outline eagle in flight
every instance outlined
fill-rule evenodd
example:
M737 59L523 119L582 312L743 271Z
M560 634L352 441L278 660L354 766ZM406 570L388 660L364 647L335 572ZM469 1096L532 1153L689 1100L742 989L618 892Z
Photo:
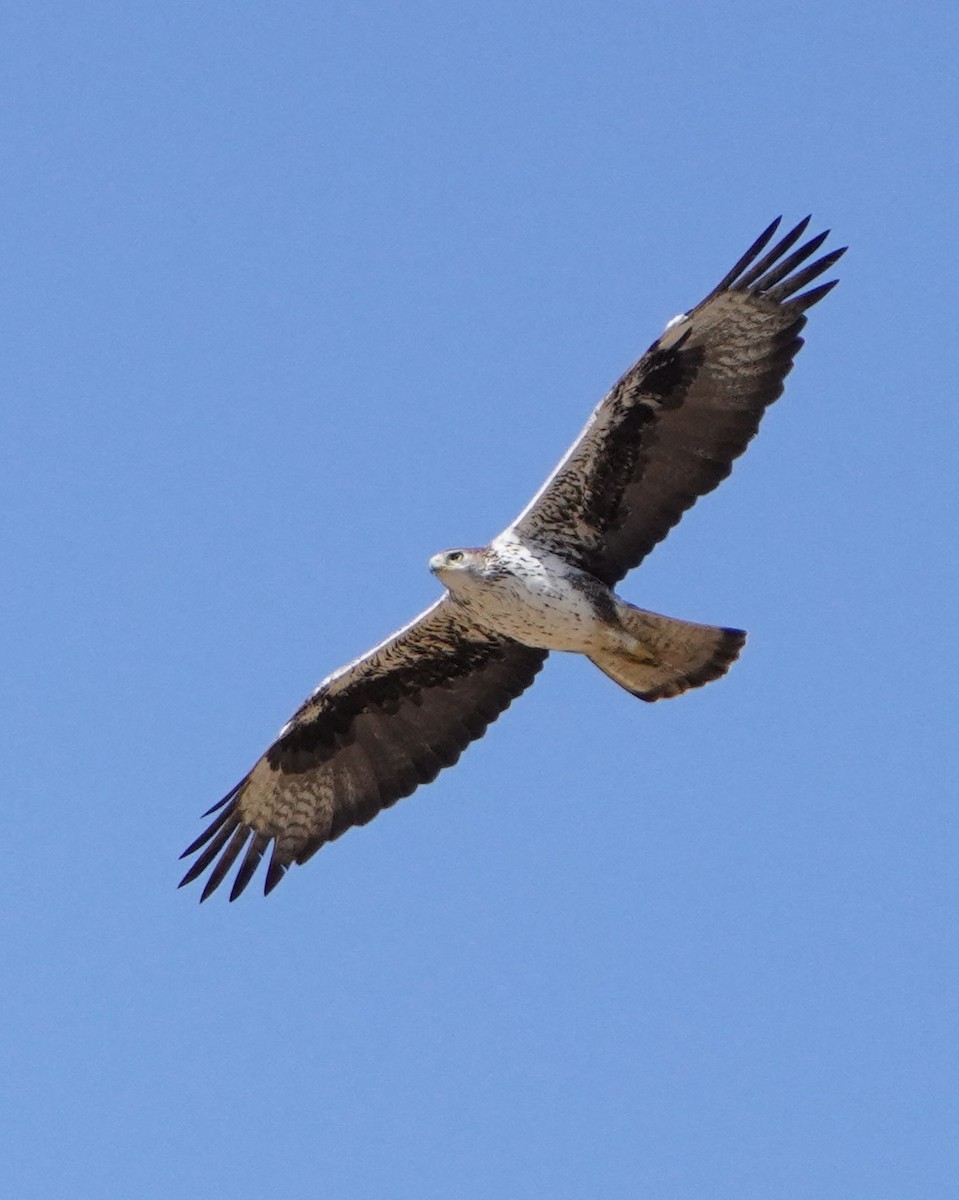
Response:
M838 260L845 248L814 258L829 231L801 243L809 217L769 247L780 223L774 220L702 303L670 321L662 335L601 400L582 433L520 516L485 547L447 550L432 557L429 567L447 590L431 607L377 646L324 679L246 776L208 814L216 818L182 855L198 854L180 886L211 869L200 899L208 898L243 853L229 898L240 896L272 843L264 890L269 894L293 863L303 863L325 844L437 777L530 685L552 649L582 653L620 686L646 702L674 696L724 675L744 644L743 631L686 622L639 609L621 599L612 589L660 542L697 498L716 487L755 434L766 407L778 398L801 341L806 312L835 286L835 280L803 290Z

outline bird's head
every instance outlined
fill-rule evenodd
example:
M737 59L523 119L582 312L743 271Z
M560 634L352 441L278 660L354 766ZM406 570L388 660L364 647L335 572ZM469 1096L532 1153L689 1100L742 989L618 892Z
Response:
M431 557L429 564L430 570L446 586L451 590L456 590L457 586L461 587L477 574L482 565L481 559L482 551L462 548L440 552Z

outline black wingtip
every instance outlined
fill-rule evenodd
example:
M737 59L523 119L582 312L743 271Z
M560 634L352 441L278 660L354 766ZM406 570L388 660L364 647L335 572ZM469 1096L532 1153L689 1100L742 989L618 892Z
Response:
M729 285L739 290L747 290L796 243L807 229L812 216L807 216L789 231L770 249L760 258L752 262L748 269Z
M710 300L723 291L745 292L772 302L798 316L828 294L838 281L833 281L802 291L837 262L849 247L844 246L815 258L817 252L832 231L827 229L793 248L806 231L810 221L808 215L766 251L769 235L775 224L770 226L706 300Z
M808 266L798 269L819 249L832 230L827 229L793 249L806 232L811 220L810 213L767 249L781 222L778 216L762 233L710 294L703 303L726 291L745 291L762 296L800 311L826 294L819 287L793 299L788 299L835 263L845 251L846 247L828 253ZM806 297L812 297L805 305L801 303Z
M247 851L234 880L229 897L230 902L236 900L243 892L253 876L266 848L270 841L269 836L261 832L257 832L248 847Z
M771 222L713 290L708 298L728 289L739 276L762 252L777 230L782 220L781 214Z
M785 274L776 285L763 290L763 294L770 299L782 303L799 291L834 265L839 256L838 252L832 252L823 256L809 265L793 274Z
M213 893L219 885L220 880L212 876L208 880L200 896L199 903L204 903Z
M836 279L822 284L786 301L784 307L796 312L803 312L819 302L837 286L840 280Z
M276 844L270 861L264 885L264 896L269 895L283 878L288 868L288 864L283 863L279 860Z
M193 864L190 869L186 872L177 885L178 889L185 887L194 881L200 873L196 868L196 864Z
M245 781L245 779L241 783L237 785L220 800L215 803L207 810L201 814L201 819L211 815L216 812L229 802L237 793Z

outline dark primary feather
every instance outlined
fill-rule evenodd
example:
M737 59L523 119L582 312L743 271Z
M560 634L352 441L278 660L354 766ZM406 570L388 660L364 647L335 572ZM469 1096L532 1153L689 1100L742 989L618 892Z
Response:
M611 586L647 555L700 496L716 487L755 434L765 410L783 391L783 382L802 343L803 313L836 285L831 281L796 295L837 261L845 247L804 265L820 247L828 234L819 234L793 250L808 226L808 216L763 254L779 227L779 218L768 227L717 286L699 305L670 327L610 391L560 465L512 528L520 538L556 551Z
M292 862L303 863L324 844L354 825L363 824L456 761L463 750L532 682L547 653L477 630L461 620L455 602L445 597L405 629L328 680L310 697L255 767L209 814L217 816L181 857L202 851L180 883L189 883L212 867L201 897L205 899L218 887L245 849L229 897L234 900L247 886L271 841L273 845L264 891L274 888Z

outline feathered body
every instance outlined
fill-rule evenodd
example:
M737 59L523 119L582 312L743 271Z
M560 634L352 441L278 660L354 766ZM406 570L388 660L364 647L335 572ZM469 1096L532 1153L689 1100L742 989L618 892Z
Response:
M184 854L199 853L183 884L211 868L202 899L216 888L242 853L230 899L242 893L272 843L264 890L270 892L293 862L305 862L322 844L367 821L451 764L532 681L550 650L581 652L620 685L646 701L673 696L725 674L746 639L742 631L686 622L637 609L612 589L664 537L697 498L716 487L752 438L768 405L778 397L801 342L804 313L835 285L829 282L801 291L839 258L841 249L809 262L827 234L822 234L793 249L807 228L808 218L767 249L780 222L774 222L699 305L669 322L662 335L601 401L579 437L517 520L484 548L447 551L432 558L430 566L448 590L424 614L320 684L245 778L212 810L217 817Z
M586 653L599 644L601 633L612 616L614 607L608 590L585 572L569 566L558 554L525 545L516 538L499 536L487 548L446 552L433 557L429 567L448 589L453 602L469 610L470 618L479 626L535 648Z

